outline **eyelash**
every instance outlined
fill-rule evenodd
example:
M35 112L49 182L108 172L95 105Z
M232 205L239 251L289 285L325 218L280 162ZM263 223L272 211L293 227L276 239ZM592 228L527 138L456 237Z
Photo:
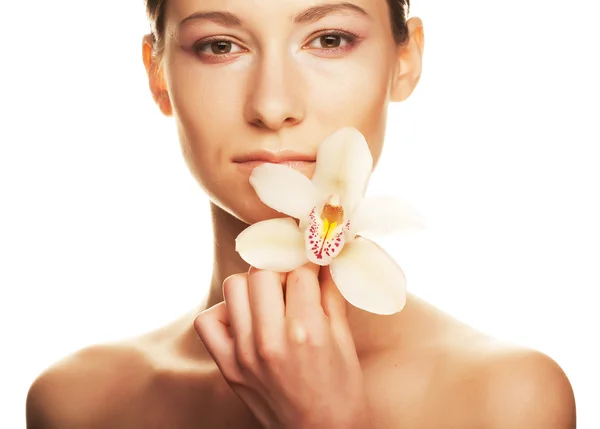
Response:
M338 29L321 32L311 39L307 44L308 45L322 37L329 36L338 36L347 41L347 46L330 48L316 48L319 50L334 54L347 51L353 48L357 43L360 38L359 35L353 33L347 30ZM191 47L195 54L210 60L218 59L219 60L225 60L240 53L241 52L220 54L202 53L201 51L211 46L211 44L219 42L226 42L240 46L236 42L228 38L220 37L211 37L211 38L200 40ZM312 49L304 47L301 49Z

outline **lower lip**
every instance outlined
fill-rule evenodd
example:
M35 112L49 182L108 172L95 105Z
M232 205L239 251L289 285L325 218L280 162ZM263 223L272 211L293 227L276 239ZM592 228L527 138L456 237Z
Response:
M300 161L288 161L277 163L280 165L284 165L296 169L307 169L313 167L315 163L314 161ZM250 171L256 167L267 162L265 161L247 161L245 162L236 162L236 165L241 169L245 171Z

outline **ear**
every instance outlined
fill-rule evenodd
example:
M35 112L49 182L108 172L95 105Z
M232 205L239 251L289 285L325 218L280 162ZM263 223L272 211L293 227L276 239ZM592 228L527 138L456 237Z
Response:
M168 116L172 116L172 108L164 77L164 73L159 60L153 53L153 37L150 33L143 36L142 47L142 55L149 82L149 87L154 100L157 104L164 115Z
M408 34L408 39L406 43L399 48L397 62L391 90L391 100L398 102L402 101L409 97L420 80L422 69L422 60L424 45L424 40L423 23L418 17L414 17L407 20Z

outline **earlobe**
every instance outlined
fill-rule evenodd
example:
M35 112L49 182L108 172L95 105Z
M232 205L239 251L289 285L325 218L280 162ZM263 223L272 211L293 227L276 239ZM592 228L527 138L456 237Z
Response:
M154 100L157 104L164 115L168 116L172 116L172 109L169 96L164 79L164 74L161 67L153 53L153 39L151 34L148 34L143 37L142 46L142 59L146 70L149 83L149 87Z
M424 46L424 39L423 24L420 18L414 17L407 21L409 39L398 51L397 65L391 90L391 100L398 102L402 101L409 97L418 83L420 79L422 71L422 61Z
M169 93L165 90L164 90L159 93L158 100L158 104L161 111L165 116L171 116L172 114L172 106L170 100Z

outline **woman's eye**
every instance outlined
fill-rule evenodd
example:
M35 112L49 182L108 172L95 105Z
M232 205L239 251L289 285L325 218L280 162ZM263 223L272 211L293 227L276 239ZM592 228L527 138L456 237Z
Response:
M331 33L329 34L324 34L315 38L308 46L309 48L324 49L326 50L331 49L343 49L347 47L353 43L355 37L345 34Z
M210 56L219 56L237 53L244 51L240 46L231 41L222 39L223 40L216 40L204 41L197 43L194 47L194 51L198 54L202 54Z

